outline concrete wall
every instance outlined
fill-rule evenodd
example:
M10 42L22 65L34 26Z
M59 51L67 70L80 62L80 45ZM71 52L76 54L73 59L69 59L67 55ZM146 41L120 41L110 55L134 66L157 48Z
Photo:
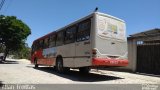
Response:
M137 60L137 48L136 41L137 40L133 39L128 38L128 56L129 64L126 68L134 72L136 71L137 62L136 58Z

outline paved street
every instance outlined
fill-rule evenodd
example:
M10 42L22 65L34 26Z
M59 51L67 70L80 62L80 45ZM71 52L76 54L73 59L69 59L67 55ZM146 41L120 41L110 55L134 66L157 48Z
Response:
M8 60L7 63L3 64L0 64L0 82L4 84L143 84L147 83L152 84L160 84L160 78L158 77L149 76L145 75L140 75L126 72L122 72L110 71L102 70L96 71L98 70L92 70L90 74L82 74L77 71L79 70L70 70L72 71L66 74L60 74L58 73L50 67L40 67L37 69L34 68L34 65L30 64L31 63L27 60Z

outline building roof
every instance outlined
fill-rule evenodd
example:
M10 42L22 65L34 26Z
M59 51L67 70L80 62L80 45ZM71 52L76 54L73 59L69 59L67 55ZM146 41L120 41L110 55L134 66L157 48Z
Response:
M158 28L154 28L156 29L153 29L142 32L130 35L131 38L146 37L147 36L160 36L160 29Z

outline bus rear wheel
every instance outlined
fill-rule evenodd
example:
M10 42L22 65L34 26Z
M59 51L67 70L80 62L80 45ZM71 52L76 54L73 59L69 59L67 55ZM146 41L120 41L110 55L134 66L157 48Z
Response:
M82 73L89 73L90 70L92 70L88 67L83 67L79 68L79 71Z

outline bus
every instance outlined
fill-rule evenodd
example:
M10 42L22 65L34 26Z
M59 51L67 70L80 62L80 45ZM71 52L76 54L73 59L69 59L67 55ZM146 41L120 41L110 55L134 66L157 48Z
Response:
M91 68L110 67L123 67L128 65L128 61L127 57L128 53L127 47L126 30L125 22L122 20L113 16L99 12L94 12L89 15L78 20L70 24L52 32L37 39L33 42L31 54L31 63L35 65L36 69L39 65L43 65L55 67L58 72L64 72L69 70L73 68L79 69L80 72L89 72Z

